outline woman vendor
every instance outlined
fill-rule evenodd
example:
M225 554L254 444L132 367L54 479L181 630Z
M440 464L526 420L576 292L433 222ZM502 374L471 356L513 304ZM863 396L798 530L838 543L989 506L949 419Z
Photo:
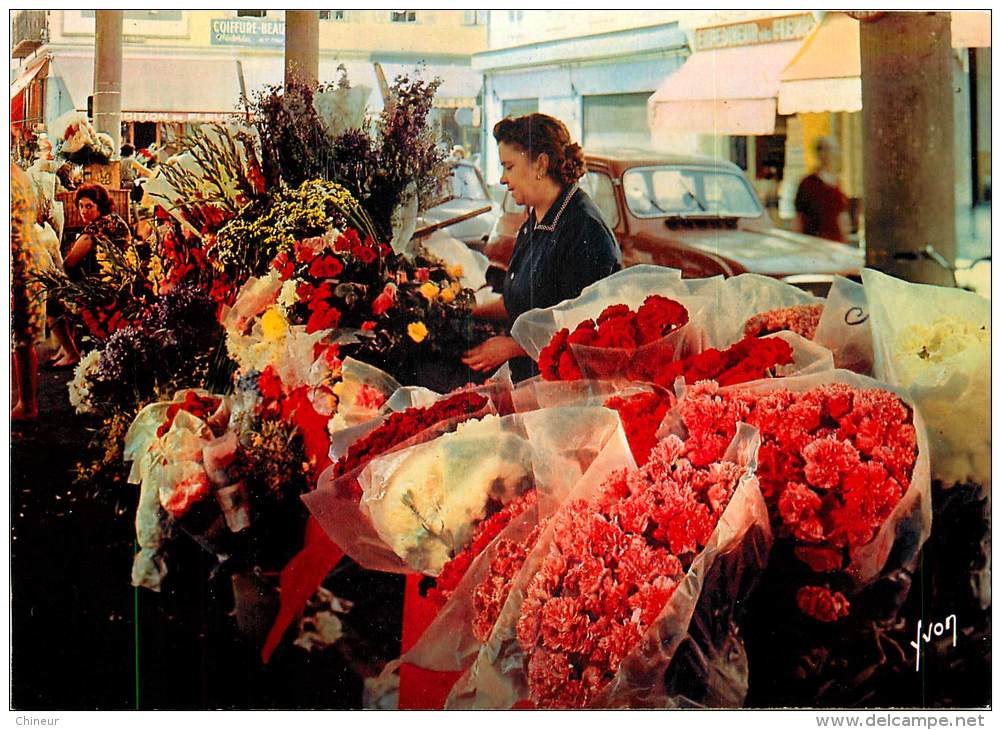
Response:
M131 233L127 223L114 210L114 203L107 189L97 183L81 185L75 193L76 205L85 226L70 248L64 260L64 268L71 279L78 280L84 276L96 274L99 270L98 253L99 246L113 246L123 251L131 241ZM62 306L54 307L49 303L50 328L60 347L49 365L56 368L74 367L80 357Z
M529 209L528 219L520 229L504 283L502 300L477 308L475 315L483 318L507 321L509 329L520 314L535 308L547 308L578 296L585 287L617 271L621 266L621 255L614 237L593 201L577 184L586 171L581 147L572 141L565 125L555 117L535 113L498 122L493 130L503 171L501 179L515 201ZM462 361L475 371L490 371L509 361L513 379L517 382L538 373L537 367L511 336L497 336L466 352Z

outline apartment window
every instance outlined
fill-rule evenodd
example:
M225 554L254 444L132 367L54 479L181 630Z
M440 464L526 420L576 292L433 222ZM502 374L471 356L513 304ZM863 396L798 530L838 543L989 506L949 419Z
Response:
M509 22L514 23L518 23L522 21L524 16L524 10L508 10L508 18Z
M182 10L154 9L149 10L125 10L123 13L124 20L141 21L182 21ZM95 10L81 10L80 15L84 18L95 18Z
M489 11L481 10L464 10L463 25L469 26L482 25L488 25L488 15Z
M524 99L513 99L503 100L502 105L502 113L504 118L514 118L538 112L538 98L526 98Z
M344 10L319 10L319 20L325 20L344 21L346 15Z
M267 16L267 10L237 10L237 17L257 17L262 18Z
M416 23L416 11L412 10L404 10L402 11L392 11L390 17L390 21L394 23Z

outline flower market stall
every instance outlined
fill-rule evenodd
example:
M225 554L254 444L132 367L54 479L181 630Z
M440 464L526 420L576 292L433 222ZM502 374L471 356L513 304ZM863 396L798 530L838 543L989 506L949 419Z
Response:
M75 282L53 272L42 280L86 325L90 347L69 384L70 402L99 425L78 478L138 491L132 585L147 591L164 590L196 545L234 588L225 610L255 644L256 661L266 664L283 645L309 650L347 641L341 618L353 611L327 580L338 565L351 563L367 573L404 575L398 659L367 669L362 706L412 708L638 708L869 705L881 677L913 671L913 611L922 582L944 590L937 571L957 577L934 615L959 605L970 637L989 603L990 392L988 304L969 292L909 284L867 269L860 283L838 279L825 300L756 274L690 280L665 267L635 266L589 286L576 299L520 316L511 334L539 366L541 376L514 384L505 368L485 379L461 365L460 355L496 332L471 315L486 296L486 259L442 235L413 241L415 212L436 202L447 167L426 120L437 84L400 76L389 89L394 101L375 119L352 107L348 82L317 89L295 83L261 93L251 106L253 125L216 125L196 131L146 188L156 223L151 236L123 250L99 244L100 272ZM938 565L928 557L928 545L966 539L966 564ZM980 532L955 535L959 514Z

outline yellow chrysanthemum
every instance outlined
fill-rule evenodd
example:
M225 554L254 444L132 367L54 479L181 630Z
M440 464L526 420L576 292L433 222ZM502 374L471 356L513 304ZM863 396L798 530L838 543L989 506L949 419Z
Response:
M453 278L457 279L461 278L464 272L463 268L461 264L455 264L447 268L447 273Z
M456 294L451 287L442 289L439 295L439 298L443 303L447 304L454 301Z
M428 330L423 322L416 322L408 325L407 330L409 337L416 343L420 343L428 336Z
M261 324L263 336L267 340L276 340L282 338L287 333L287 322L281 313L276 307L272 306L264 314L261 319Z
M433 301L438 296L439 292L438 287L433 283L429 281L421 285L419 291L429 302Z

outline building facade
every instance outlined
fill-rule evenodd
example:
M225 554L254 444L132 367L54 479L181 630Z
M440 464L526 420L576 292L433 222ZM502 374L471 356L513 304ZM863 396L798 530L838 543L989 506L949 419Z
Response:
M161 10L124 10L122 92L123 139L144 147L183 132L186 125L224 119L242 108L241 99L283 79L285 31L284 11L258 10ZM442 10L328 10L319 12L320 81L337 81L342 66L352 84L371 88L370 109L382 109L382 99L374 66L378 62L390 83L397 73L420 73L422 77L443 79L436 98L436 120L452 142L479 147L479 124L472 119L481 87L480 75L470 68L470 55L486 48L486 14L482 11ZM13 22L12 105L15 123L21 127L50 122L69 110L85 111L93 88L95 14L93 10L16 11Z
M864 206L858 23L841 12L779 10L673 11L548 11L506 10L489 12L488 50L473 56L473 67L483 73L484 170L490 183L500 179L499 161L488 130L501 118L539 110L561 118L585 147L636 147L684 153L695 152L731 160L743 168L776 222L787 223L794 217L793 201L798 183L815 165L813 146L819 136L835 136L843 149L842 186L858 211ZM990 194L990 142L987 128L990 88L989 15L953 14L955 80L957 205L970 205Z

